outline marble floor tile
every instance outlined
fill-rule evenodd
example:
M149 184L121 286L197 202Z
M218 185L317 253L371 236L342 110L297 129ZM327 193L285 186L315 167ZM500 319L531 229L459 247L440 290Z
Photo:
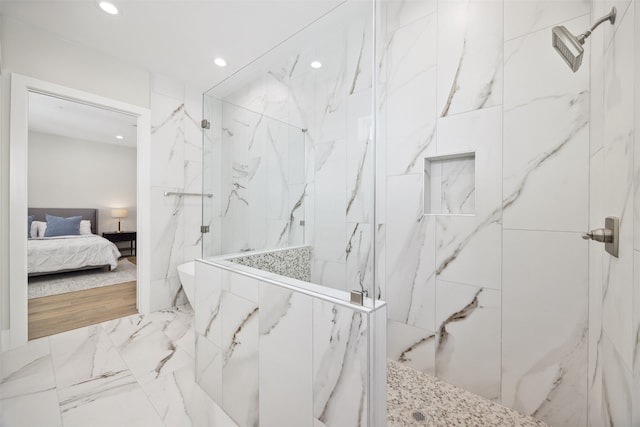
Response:
M126 345L131 340L147 333L147 329L155 329L152 325L150 317L139 314L133 315L105 322L101 324L115 346L119 348Z
M194 325L194 312L190 305L186 304L175 308L162 310L149 314L148 317L156 327L168 336L176 345L184 350L188 354L193 357L195 354L195 337L193 325Z
M197 384L194 379L193 367L189 366L178 370L145 384L143 388L167 427L189 427L210 426L233 427L237 425Z
M80 382L69 387L58 390L60 409L65 427L105 426L136 427L143 426L147 427L164 426L164 424L135 378L127 369L119 372L111 372L90 380Z
M0 426L7 427L30 427L34 426L43 427L55 427L62 426L57 392L55 388L42 391L36 391L0 400Z
M5 399L47 390L55 388L55 382L48 338L40 338L15 349L0 353L0 399Z
M146 316L136 315L103 324L107 333L116 346L126 364L137 380L143 383L150 381L193 362L193 357L179 346L166 334L160 330L152 320L153 315ZM161 314L155 317L160 318Z
M0 427L31 427L118 426L149 427L162 426L233 427L238 426L202 389L195 381L194 362L195 349L193 311L189 304L145 315L134 315L32 341L16 349L0 353Z
M125 370L126 366L123 360L101 325L94 325L58 334L49 337L57 387L66 387L107 373Z

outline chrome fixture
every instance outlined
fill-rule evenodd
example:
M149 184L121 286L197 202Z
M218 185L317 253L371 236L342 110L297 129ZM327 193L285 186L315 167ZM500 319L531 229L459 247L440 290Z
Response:
M582 238L586 240L593 240L599 242L605 243L605 250L614 257L618 257L619 243L619 219L615 217L607 217L605 220L605 227L593 230L587 233L582 233Z
M613 6L609 14L601 18L588 30L576 37L563 26L557 26L552 28L552 45L571 69L575 73L581 65L584 51L582 46L595 28L607 20L613 25L615 21L617 9Z
M351 290L350 295L350 303L362 306L364 302L364 299L366 295L366 291Z
M174 195L181 196L191 196L206 197L211 198L214 196L210 193L203 193L205 194L199 193L195 193L175 192L164 192L164 196L170 196Z

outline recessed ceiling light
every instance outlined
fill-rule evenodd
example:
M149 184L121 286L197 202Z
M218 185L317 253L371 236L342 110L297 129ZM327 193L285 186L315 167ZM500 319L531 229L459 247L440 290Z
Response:
M119 12L116 6L113 4L109 2L105 1L101 1L100 3L99 1L99 7L105 12L111 15L117 15Z
M116 135L115 138L119 140L123 140L125 138L121 135Z
M214 61L215 64L220 67L224 67L228 64L227 63L223 58L217 57L219 58L215 58Z
M311 62L310 66L315 69L318 69L322 67L322 63L318 61L315 61Z

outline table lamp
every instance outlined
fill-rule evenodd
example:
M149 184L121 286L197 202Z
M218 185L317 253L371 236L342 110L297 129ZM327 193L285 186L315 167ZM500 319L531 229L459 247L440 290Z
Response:
M114 218L118 219L118 228L117 233L121 233L121 224L120 220L127 217L128 213L127 209L112 209L111 214L112 214L112 218Z

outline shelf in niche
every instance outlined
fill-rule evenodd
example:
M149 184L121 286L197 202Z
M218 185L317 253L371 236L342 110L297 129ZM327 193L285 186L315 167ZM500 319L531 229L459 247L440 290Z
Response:
M475 216L476 188L476 177L475 152L458 153L424 158L424 215L455 216Z

